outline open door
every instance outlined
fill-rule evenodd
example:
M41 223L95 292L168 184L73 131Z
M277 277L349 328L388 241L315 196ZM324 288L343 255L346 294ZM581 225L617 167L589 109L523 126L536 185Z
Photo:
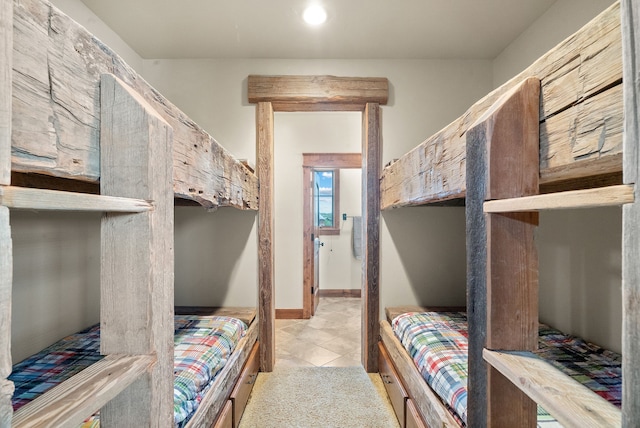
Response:
M311 307L311 316L315 315L319 302L319 291L320 287L319 272L320 248L324 244L320 241L319 234L319 215L320 193L320 186L316 178L316 173L314 171L310 185L312 186L313 202L313 206L312 217L314 234L313 235L313 248L314 246L313 269L314 273L311 287L311 291L313 298L313 303Z
M304 219L303 246L303 318L309 318L315 314L319 301L320 292L319 263L319 257L324 244L320 238L324 235L336 235L340 233L340 212L335 202L339 200L339 169L362 168L362 157L360 153L303 153L303 179L304 201L303 214Z

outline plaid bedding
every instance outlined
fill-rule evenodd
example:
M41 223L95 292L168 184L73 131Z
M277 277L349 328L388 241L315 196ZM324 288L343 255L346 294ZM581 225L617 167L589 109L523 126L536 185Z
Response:
M245 334L247 327L242 321L231 317L209 316L181 315L175 317L174 356L174 421L176 427L183 427L193 414L212 381L222 368L238 342ZM14 382L13 408L16 410L43 393L96 362L102 358L99 351L99 324L80 332L69 336L15 365L9 379ZM94 416L83 424L82 428L94 428L99 426L99 420Z
M423 377L456 417L462 426L466 426L467 388L468 369L467 358L468 343L466 314L462 312L410 312L398 316L391 322L394 332L413 360ZM539 350L535 353L563 372L619 407L621 406L621 356L575 337L564 334L544 324L540 324ZM548 413L538 405L538 427L559 426Z

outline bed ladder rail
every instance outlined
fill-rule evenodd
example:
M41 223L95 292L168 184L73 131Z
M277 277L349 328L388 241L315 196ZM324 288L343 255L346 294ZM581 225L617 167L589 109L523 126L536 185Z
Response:
M17 427L76 427L134 382L149 373L156 360L154 355L110 355L101 360L22 407L14 413L12 426Z
M520 212L559 209L590 208L594 207L615 206L634 202L634 185L623 185L625 184L581 190L577 190L530 196L489 201L485 202L483 206L485 213L495 213Z
M621 410L592 391L560 371L547 362L530 352L507 352L493 351L485 349L483 353L484 359L521 390L539 404L565 427L615 427L621 425Z
M501 214L484 214L483 203L488 200L535 195L539 193L539 105L540 81L536 78L528 78L499 98L475 123L466 134L466 175L467 197L466 201L467 265L467 308L469 328L468 368L469 372L467 425L475 427L536 427L536 405L532 400L483 360L482 353L484 348L511 350L533 350L537 347L538 321L538 264L534 233L539 214L532 212Z

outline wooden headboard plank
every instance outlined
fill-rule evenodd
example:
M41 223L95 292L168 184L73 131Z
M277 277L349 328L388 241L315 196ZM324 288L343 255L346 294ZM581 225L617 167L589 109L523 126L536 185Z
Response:
M9 2L14 4L13 95L13 170L17 172L36 173L90 182L99 182L100 75L104 73L114 74L141 95L173 128L174 140L174 193L179 197L194 200L208 208L227 205L239 208L257 209L257 177L235 159L213 138L144 80L116 54L77 23L46 1L38 0L25 0L18 2Z
M540 176L543 184L621 171L622 99L621 93L622 65L620 26L620 5L616 3L578 31L540 58L524 71L471 106L463 115L384 169L381 182L382 195L381 204L382 209L444 201L465 197L465 134L473 123L503 94L527 78L537 76L541 81L540 120Z

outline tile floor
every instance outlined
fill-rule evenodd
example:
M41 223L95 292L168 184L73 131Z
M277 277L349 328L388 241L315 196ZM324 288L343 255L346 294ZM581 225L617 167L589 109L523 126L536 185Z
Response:
M341 367L361 365L361 299L346 297L322 297L315 316L308 320L276 320L276 366L316 366Z

